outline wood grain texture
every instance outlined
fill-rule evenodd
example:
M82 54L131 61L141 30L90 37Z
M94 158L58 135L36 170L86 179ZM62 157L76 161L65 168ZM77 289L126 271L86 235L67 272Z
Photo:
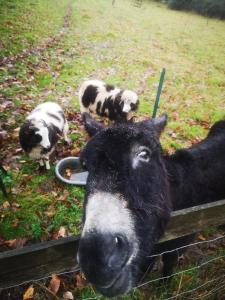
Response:
M49 276L54 273L59 273L77 267L76 257L79 241L79 236L74 237L69 237L51 241L36 244L19 249L17 249L0 253L0 289L15 285ZM188 234L197 232L205 228L212 226L217 226L225 224L225 200L221 200L216 202L189 208L173 212L165 234L163 238L160 242L165 242Z

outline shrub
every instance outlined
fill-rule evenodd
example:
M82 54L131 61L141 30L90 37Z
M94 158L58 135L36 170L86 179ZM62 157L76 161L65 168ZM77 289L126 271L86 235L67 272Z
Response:
M168 0L168 6L173 9L180 10L190 10L195 11L200 14L211 17L216 17L221 19L225 19L225 0Z

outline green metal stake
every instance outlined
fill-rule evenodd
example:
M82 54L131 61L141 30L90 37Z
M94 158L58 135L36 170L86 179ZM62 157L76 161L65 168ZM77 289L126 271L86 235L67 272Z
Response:
M156 97L155 100L154 107L153 111L152 118L155 118L157 113L158 106L161 93L164 80L166 70L165 69L164 67L161 72L159 84Z

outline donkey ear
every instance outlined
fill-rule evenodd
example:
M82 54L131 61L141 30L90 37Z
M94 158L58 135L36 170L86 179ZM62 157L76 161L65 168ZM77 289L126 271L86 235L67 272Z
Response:
M153 118L152 120L154 127L154 128L156 132L158 137L160 136L165 127L167 123L167 114L165 113L163 114L159 117L157 118Z
M145 120L141 122L141 124L152 130L153 128L156 133L157 137L161 137L160 136L165 127L167 123L167 114L164 113L163 115L157 118L154 118L149 120Z
M85 129L89 135L90 136L92 137L93 136L97 133L101 131L104 127L101 123L95 120L87 113L83 113L82 116L82 121L83 119Z

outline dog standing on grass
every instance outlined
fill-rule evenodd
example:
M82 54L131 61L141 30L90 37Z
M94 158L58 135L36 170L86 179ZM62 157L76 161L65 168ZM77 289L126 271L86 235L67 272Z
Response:
M139 103L138 96L136 93L130 90L123 90L112 85L106 84L105 82L98 80L86 80L81 86L79 90L79 97L80 109L82 114L86 113L99 115L100 116L109 118L111 121L120 122L125 122L129 120L133 112L137 111Z
M30 158L38 160L41 166L45 165L46 169L50 169L49 158L50 154L54 151L56 143L62 135L67 143L70 141L67 136L68 130L68 124L65 118L64 113L62 109L57 103L51 102L46 102L37 106L28 116L23 124L20 129L19 136L20 144L24 151L28 153Z

